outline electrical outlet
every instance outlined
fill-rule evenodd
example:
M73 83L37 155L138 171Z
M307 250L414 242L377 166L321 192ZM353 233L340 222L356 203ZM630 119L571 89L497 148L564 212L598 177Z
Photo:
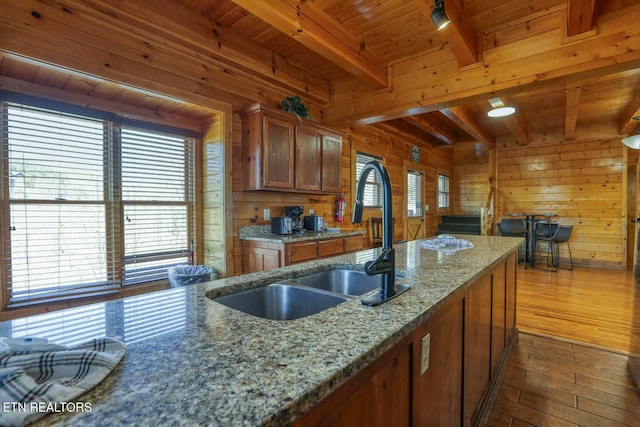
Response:
M315 210L313 209L309 209L309 215L313 215L315 214Z
M428 370L429 366L430 341L430 334L428 334L422 338L421 343L421 375L425 373Z
M263 210L263 216L265 221L267 221L271 219L270 213L270 209L266 208L264 209Z
M425 206L425 211L429 211L429 206L427 203Z

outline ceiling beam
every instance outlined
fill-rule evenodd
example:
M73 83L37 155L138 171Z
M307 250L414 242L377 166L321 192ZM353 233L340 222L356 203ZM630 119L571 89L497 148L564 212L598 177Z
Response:
M595 0L567 0L567 35L572 36L589 31L592 27L594 20L595 4Z
M421 130L450 145L458 142L458 138L453 129L444 127L440 124L438 124L425 115L418 115L416 116L410 116L403 119L412 125Z
M388 73L386 61L342 25L336 19L329 15L313 2L300 0L274 0L266 1L244 0L232 0L233 2L295 40L358 78L362 79L375 88L380 89L388 86Z
M440 110L440 112L460 127L478 141L490 148L495 148L495 137L477 121L475 116L467 107L461 106L456 107L451 107Z
M626 107L621 115L619 123L619 134L624 135L634 132L637 128L637 121L632 119L635 117L640 116L640 87L635 92L633 97L629 104Z
M521 94L534 89L538 91L640 67L640 37L637 33L637 18L640 14L640 2L625 7L625 13L611 13L598 18L604 23L594 35L565 44L561 43L562 35L560 31L548 31L543 34L537 33L511 43L495 46L488 55L484 49L482 67L456 67L437 51L394 64L390 91L375 91L358 88L358 92L344 90L337 86L353 87L353 82L337 83L332 105L324 108L325 123L340 127L351 124L370 124L379 121L425 113L454 106L485 102L489 98ZM541 47L540 38L545 40L544 47L530 53L518 47L530 44ZM519 29L509 29L526 35L527 23L523 23ZM556 11L550 11L548 19L555 18Z
M523 118L523 114L518 114L518 108L510 98L506 97L502 97L505 105L512 106L516 109L516 113L501 118L504 122L505 125L515 137L518 144L521 145L527 145L528 141L527 128Z
M402 120L392 120L390 121L377 123L370 126L383 130L390 135L395 136L403 140L412 144L428 148L436 147L440 141L436 141L433 137L418 130Z
M565 139L569 141L575 139L579 103L581 95L581 87L580 83L572 83L566 85L565 94L566 92L565 105L566 103L565 112Z
M445 12L451 22L444 28L439 31L439 33L457 59L460 65L464 66L476 63L478 59L478 43L476 33L467 16L463 8L460 0L445 0ZM429 22L431 22L431 16L433 0L414 0Z

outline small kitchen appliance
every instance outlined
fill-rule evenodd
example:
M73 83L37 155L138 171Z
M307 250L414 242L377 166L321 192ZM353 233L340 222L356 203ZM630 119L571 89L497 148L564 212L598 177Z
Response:
M306 230L315 231L321 231L323 228L323 218L320 216L311 215L309 216L304 216L304 227Z
M291 229L292 233L301 233L305 232L301 218L304 211L304 206L285 206L285 216L291 218Z
M287 216L283 217L272 217L271 226L271 232L275 234L283 235L292 234L292 219Z

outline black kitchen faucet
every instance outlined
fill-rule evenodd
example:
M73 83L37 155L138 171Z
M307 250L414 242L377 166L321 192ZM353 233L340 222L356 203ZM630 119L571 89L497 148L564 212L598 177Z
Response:
M408 285L395 285L395 251L393 247L393 233L392 196L392 187L388 172L384 166L375 160L366 164L363 168L357 184L356 197L352 223L362 223L364 190L368 175L372 170L376 170L380 176L382 182L383 196L382 247L382 253L373 261L366 261L364 268L365 272L371 276L379 274L383 275L381 288L379 293L370 296L362 300L362 304L373 306L383 303L401 294L409 289Z

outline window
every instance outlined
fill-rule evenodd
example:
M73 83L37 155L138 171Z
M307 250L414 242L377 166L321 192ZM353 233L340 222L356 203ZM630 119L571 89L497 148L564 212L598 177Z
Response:
M407 217L421 217L423 214L422 208L423 202L423 174L417 171L409 170L407 174Z
M450 206L449 177L445 175L439 174L438 177L438 209L448 209Z
M363 202L365 207L381 207L382 205L381 179L376 171L371 171L368 175L365 185ZM360 153L356 153L356 170L355 181L357 186L362 171L365 165L371 161L375 160L380 161L380 158L375 157Z
M56 299L116 292L121 286L167 278L167 267L190 261L190 243L193 238L193 199L195 137L191 133L120 119L110 114L60 105L62 111L2 101L0 113L2 144L0 159L5 166L0 182L4 190L0 216L10 225L2 243L2 275L6 284L7 306Z

